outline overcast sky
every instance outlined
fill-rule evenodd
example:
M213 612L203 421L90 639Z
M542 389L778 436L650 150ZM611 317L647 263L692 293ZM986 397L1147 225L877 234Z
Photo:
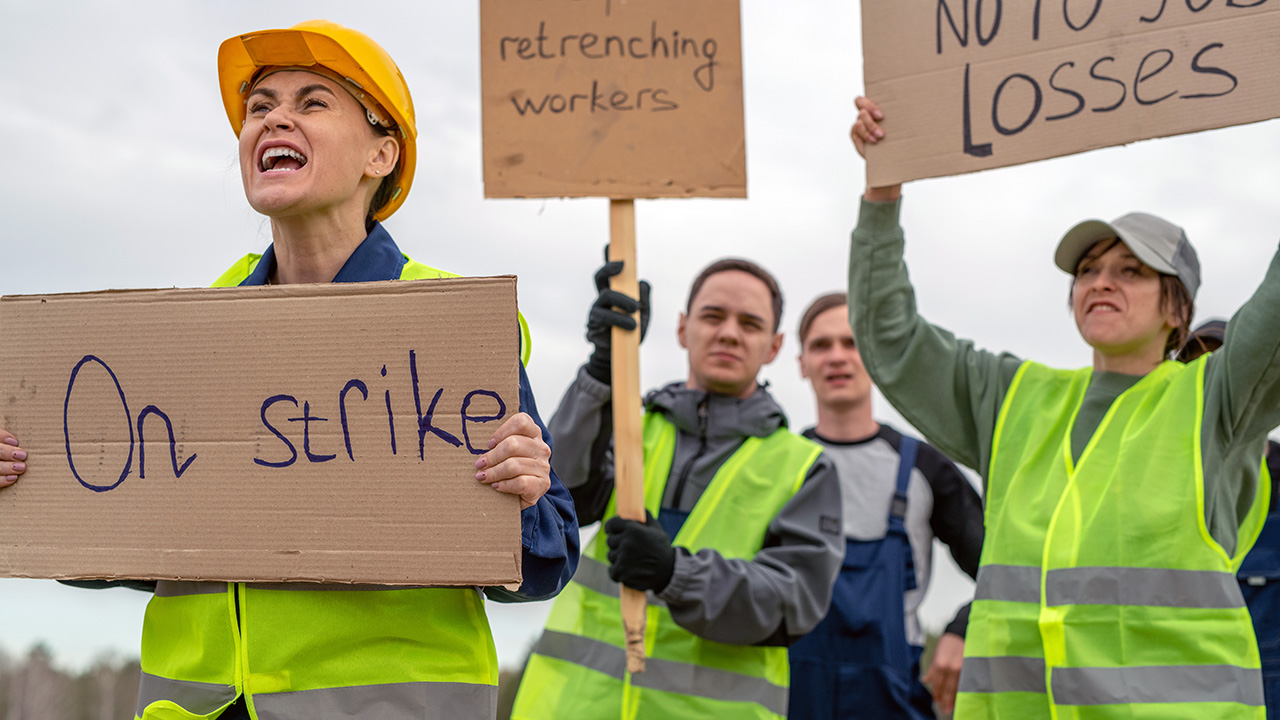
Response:
M545 418L589 351L582 332L609 223L606 200L484 200L481 181L478 12L476 0L371 3L307 2L218 3L109 1L41 3L0 0L0 294L206 285L236 259L269 244L269 226L245 202L236 163L236 142L217 95L215 59L219 42L233 35L324 16L375 37L398 62L414 95L419 130L418 171L408 203L386 224L403 250L415 259L466 275L518 274L521 307L535 335L530 375ZM925 317L983 345L1063 366L1083 366L1091 360L1066 311L1067 278L1052 266L1051 253L1062 232L1085 217L1111 218L1135 208L1163 215L1184 226L1199 251L1204 273L1196 317L1229 316L1257 285L1277 245L1280 136L1273 121L908 186L904 208L908 261ZM637 205L640 274L654 286L653 322L642 350L642 385L649 387L686 376L685 358L675 341L675 321L694 273L725 254L753 258L776 273L786 294L787 345L763 374L798 429L814 422L812 400L796 369L794 326L810 298L845 285L848 233L856 220L863 167L847 140L853 100L863 86L857 2L744 0L742 7L749 200L645 200ZM0 647L16 653L43 639L65 664L80 665L102 650L137 653L144 593L78 591L44 581L2 580L5 620ZM517 663L549 609L543 605L490 609L503 663ZM926 625L937 630L970 590L945 566L925 610ZM882 401L877 415L901 426L900 418Z

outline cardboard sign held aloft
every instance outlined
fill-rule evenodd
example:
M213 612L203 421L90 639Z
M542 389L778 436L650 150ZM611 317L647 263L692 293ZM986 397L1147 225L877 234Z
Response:
M886 113L886 140L868 149L868 184L875 186L1017 164L1130 142L1280 117L1280 2L1261 0L1065 0L935 0L906 2L863 0L863 39L866 94Z
M518 499L476 482L474 461L504 419L518 411L518 339L514 276L495 278L190 290L123 291L0 298L7 331L21 343L0 343L0 426L12 432L29 453L27 473L0 496L0 577L125 578L245 581L294 580L415 585L491 585L520 583L521 544Z
M739 0L481 0L481 52L484 180L486 197L604 196L613 198L704 197L746 197L746 183Z

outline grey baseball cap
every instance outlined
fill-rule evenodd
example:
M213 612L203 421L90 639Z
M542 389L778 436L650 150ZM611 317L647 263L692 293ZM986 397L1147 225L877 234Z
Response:
M1200 267L1197 255L1182 228L1154 215L1133 211L1108 223L1094 219L1082 221L1069 230L1060 241L1055 254L1055 264L1069 274L1074 275L1080 260L1096 242L1114 237L1121 240L1138 259L1160 273L1176 276L1194 299L1200 283Z

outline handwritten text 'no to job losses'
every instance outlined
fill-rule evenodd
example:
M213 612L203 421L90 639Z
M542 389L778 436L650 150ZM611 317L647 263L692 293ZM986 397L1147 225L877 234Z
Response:
M1205 102L1234 93L1241 83L1227 61L1231 47L1211 34L1189 48L1156 44L1144 45L1138 40L1107 44L1108 49L1085 57L1078 49L1065 48L1049 69L1039 72L1014 70L980 85L967 61L956 80L963 84L963 153L985 158L996 152L998 138L1015 136L1039 124L1057 123L1089 113L1113 113L1128 107L1153 106L1168 102L1194 101ZM1269 0L1150 0L1146 4L1100 0L1032 0L1016 5L998 0L937 0L932 43L938 56L970 52L997 44L1005 37L1039 43L1056 34L1082 34L1098 25L1128 25L1136 35L1192 14L1237 12L1264 5ZM1020 27L1011 25L1006 5L1019 11Z

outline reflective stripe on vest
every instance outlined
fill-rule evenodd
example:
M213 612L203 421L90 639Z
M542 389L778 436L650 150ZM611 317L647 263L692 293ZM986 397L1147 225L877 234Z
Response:
M775 719L786 715L788 676L786 648L730 645L700 638L677 626L665 604L650 592L646 620L646 671L635 675L625 673L625 640L621 625L617 583L609 580L605 536L600 532L585 551L573 579L555 602L543 636L531 655L512 714L513 720L564 718L627 718L711 717ZM719 469L672 542L693 552L711 547L726 558L750 559L761 549L769 522L796 493L822 448L783 429L766 438L749 438ZM644 423L645 488L646 506L656 517L671 469L676 429L660 414L648 413ZM611 499L604 518L617 512Z
M136 714L142 717L148 706L165 701L171 702L195 715L209 715L231 704L239 694L234 685L229 685L173 680L143 672L140 679Z
M1126 703L1235 703L1258 707L1264 706L1263 688L1256 678L1257 672L1232 665L1189 665L1181 666L1098 668L1053 668L1052 683L1055 701L1061 705L1112 705Z
M986 510L987 531L967 636L956 718L1172 718L1166 702L1182 703L1176 718L1262 718L1262 691L1256 643L1234 572L1261 527L1258 498L1241 525L1236 555L1228 558L1206 528L1200 448L1204 361L1185 365L1164 363L1115 400L1077 461L1070 450L1070 431L1091 377L1090 371L1057 371L1025 362L1011 385L997 421L990 464Z
M419 720L425 717L453 718L496 717L498 697L497 686L461 683L431 682L408 682L331 688L256 696L253 701L255 711L263 718L376 718L380 720Z
M1251 670L1229 665L1215 666L1192 665L1186 666L1096 668L1054 668L1051 674L1055 701L1060 705L1103 705L1127 703L1212 702L1236 702L1251 706L1261 706L1264 700L1261 686L1250 679ZM965 659L959 691L969 693L1045 693L1045 662L1040 659L1017 657L974 657Z
M261 254L250 253L239 260L212 283L210 287L236 287L251 274L261 259ZM461 277L456 274L434 268L415 261L405 255L405 261L398 279L407 280L450 278ZM518 312L518 322L520 330L521 352L521 363L527 367L531 358L531 336L527 322L522 314Z
M777 715L785 715L787 710L787 689L757 677L697 665L654 658L646 659L645 672L631 677L631 686L672 692L728 702L748 702L760 705ZM572 634L545 631L532 652L577 664L621 681L626 677L626 657L624 649L607 643Z
M966 657L963 662L963 667L959 685L959 692L990 692L994 693L1017 692L1045 693L1045 663L1042 659L1013 656L1009 657Z
M227 583L223 582L191 581L175 581L161 580L157 582L157 586L154 594L158 597L179 597L192 595L215 594L224 594L227 590Z
M1199 608L1236 608L1245 606L1235 579L1215 571L1176 570L1135 567L1078 567L1051 571L1045 574L1045 605L1050 606L1090 604ZM980 568L978 585L975 591L975 599L1035 603L1040 603L1040 568L992 565Z

